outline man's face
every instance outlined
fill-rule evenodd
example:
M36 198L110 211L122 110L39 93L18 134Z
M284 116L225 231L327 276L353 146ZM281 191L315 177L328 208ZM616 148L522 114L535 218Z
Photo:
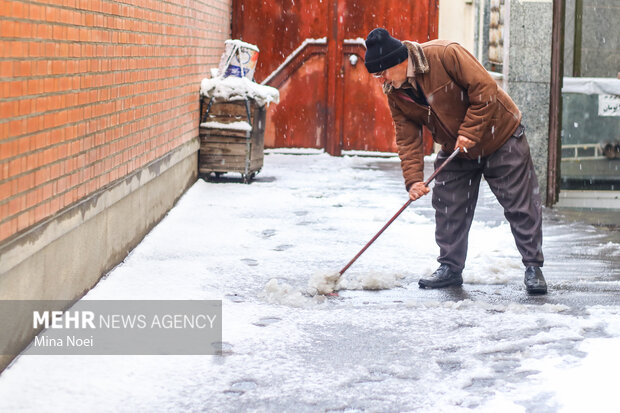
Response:
M408 61L406 60L399 64L383 71L378 73L372 74L381 80L384 84L390 84L396 88L400 88L407 79L407 71Z

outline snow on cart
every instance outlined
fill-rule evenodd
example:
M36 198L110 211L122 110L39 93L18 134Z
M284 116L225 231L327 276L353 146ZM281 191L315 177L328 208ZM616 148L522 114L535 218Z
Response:
M201 90L199 173L207 178L213 174L217 176L229 172L240 172L244 182L248 184L263 166L263 158L266 106L272 102L277 104L279 100L279 93L277 89L260 85L252 81L253 74L258 54L257 47L237 40L226 40L226 49L215 77L202 79Z

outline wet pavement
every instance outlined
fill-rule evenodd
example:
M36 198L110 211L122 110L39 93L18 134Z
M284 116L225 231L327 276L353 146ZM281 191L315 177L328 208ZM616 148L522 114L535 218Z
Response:
M544 208L544 219L543 223L545 264L543 268L545 276L550 285L550 294L542 296L530 296L523 293L523 284L513 282L503 285L493 285L477 284L473 286L467 284L467 274L472 271L468 267L464 272L465 285L461 288L453 288L438 290L409 290L405 292L383 291L375 292L376 300L383 301L382 295L399 300L418 296L424 299L451 300L480 300L491 303L512 303L561 304L569 306L574 311L581 310L592 305L620 305L620 231L610 218L614 216L618 219L619 211L599 210L556 210L552 208ZM503 210L488 187L483 180L474 220L490 228L506 225ZM399 164L391 161L369 161L366 166L370 169L380 171L395 181L399 180L401 175ZM416 212L430 219L434 217L429 196L416 201ZM340 296L355 298L360 292L342 292ZM432 164L426 162L425 176L432 174ZM419 275L413 275L404 282L414 284L417 280ZM489 259L493 260L493 252L486 252ZM369 292L363 292L362 296L367 297Z
M554 210L545 210L544 227L545 274L550 288L547 296L529 296L524 292L522 264L501 209L483 181L471 235L463 288L424 291L417 286L418 277L436 270L433 216L429 195L413 203L344 275L353 278L366 274L399 274L399 286L382 291L343 290L337 298L320 299L306 295L308 279L317 271L339 271L407 200L398 161L392 159L271 154L266 156L264 169L252 185L242 185L236 176L226 176L215 182L198 181L130 256L87 295L88 299L222 299L224 322L222 356L22 356L0 376L0 411L84 411L162 411L277 412L512 411L541 412L570 411L611 411L616 407L612 374L620 369L620 358L616 355L620 340L620 232L567 219ZM290 287L270 293L264 288L272 279Z

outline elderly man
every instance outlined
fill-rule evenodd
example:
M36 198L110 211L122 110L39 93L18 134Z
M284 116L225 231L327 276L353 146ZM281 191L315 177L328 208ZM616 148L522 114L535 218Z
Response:
M405 184L412 200L417 199L431 191L423 182L422 126L426 126L441 149L434 164L437 168L457 147L462 152L438 174L431 199L436 219L436 241L440 248L439 267L431 276L419 280L420 288L440 288L463 284L462 271L465 265L468 243L468 236L478 196L480 180L483 175L503 208L525 267L524 283L529 294L546 294L547 286L541 270L543 264L541 203L537 181L519 110L513 101L496 83L480 63L465 49L455 42L436 40L421 44L394 39L383 27L370 32L366 41L365 65L369 73L382 80L395 126L397 143Z

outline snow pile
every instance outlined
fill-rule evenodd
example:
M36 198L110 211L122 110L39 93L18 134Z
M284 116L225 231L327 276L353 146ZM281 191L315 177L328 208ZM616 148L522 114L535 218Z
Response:
M401 286L400 281L405 276L401 274L371 272L359 275L353 278L342 278L338 284L338 289L343 290L383 290Z
M200 93L203 96L216 98L218 100L229 101L251 99L255 100L259 106L267 105L272 102L277 104L279 101L279 91L272 87L260 85L246 78L241 78L230 76L225 78L219 77L210 79L206 78L202 80Z
M319 294L329 294L335 291L344 290L379 290L390 289L401 285L400 280L405 277L401 274L385 273L372 272L362 274L349 278L341 277L338 272L327 273L321 272L316 272L310 279L308 283L308 289L310 293Z
M353 39L346 39L344 40L344 44L350 45L354 45L356 44L363 45L365 48L365 39L360 37Z
M252 129L251 125L247 122L243 121L236 122L229 123L211 122L205 122L200 124L200 127L214 129L236 130L239 131L251 131Z
M308 287L311 292L315 292L319 294L329 294L333 292L338 289L337 286L340 279L340 273L336 272L325 273L323 272L317 272L313 274L308 283Z
M377 290L390 289L400 285L400 280L405 277L401 274L379 273L374 272L362 274L352 278L342 278L338 272L316 272L309 280L306 291L296 288L285 282L280 282L276 279L269 280L263 289L261 295L268 303L285 305L295 307L305 307L324 302L324 295L328 294L341 290Z
M484 260L479 261L476 271L471 271L465 270L463 275L466 283L471 284L494 285L502 285L517 281L523 278L524 275L521 262L518 258L508 257L495 257L490 255ZM473 259L471 261L477 261Z
M620 336L620 309L616 307L610 307L602 305L597 305L591 306L585 311L589 314L589 316L600 320L604 320L605 324L605 330L608 335L617 337Z
M596 338L584 340L578 349L586 355L584 359L578 361L570 359L571 365L563 358L557 357L550 360L543 360L542 364L544 368L537 378L542 383L541 387L555 392L553 399L561 412L575 412L594 411L599 412L614 411L618 401L617 396L617 381L613 378L620 367L620 360L617 356L620 340L617 336L613 338ZM540 363L535 368L541 369Z
M280 283L275 279L271 279L265 286L262 292L262 296L268 303L285 305L295 307L306 307L323 301L319 296L314 297L310 297L306 295L300 290L286 283Z
M576 349L580 355L563 355L557 354L550 357L523 360L521 370L538 371L535 383L541 393L551 394L550 402L554 404L557 411L566 412L601 411L616 411L613 407L617 405L617 383L613 378L620 367L620 358L616 355L620 344L620 311L617 307L593 306L585 310L590 316L590 326L582 326L581 332L583 336L584 328L602 327L610 337L603 337L587 338L580 343ZM518 389L525 393L528 389Z
M577 245L572 248L577 254L598 256L619 257L620 255L620 244L616 243L610 241L605 244L597 245Z

